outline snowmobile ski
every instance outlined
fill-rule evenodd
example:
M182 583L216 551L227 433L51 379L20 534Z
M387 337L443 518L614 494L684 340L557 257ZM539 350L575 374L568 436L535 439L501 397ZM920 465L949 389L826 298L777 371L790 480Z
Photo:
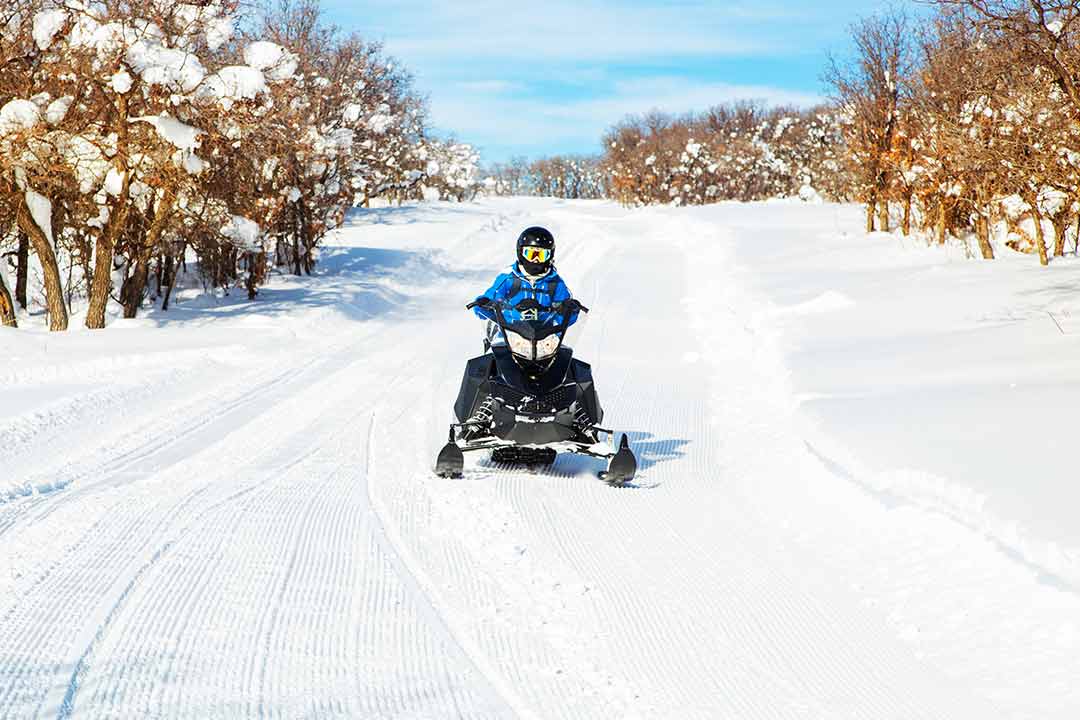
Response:
M435 469L437 475L444 478L463 478L464 454L456 442L454 430L452 426L449 432L449 441L440 452L437 458Z
M619 449L610 462L608 470L600 473L600 478L611 485L620 486L630 483L636 475L637 467L637 460L630 449L627 436L623 434L620 441Z

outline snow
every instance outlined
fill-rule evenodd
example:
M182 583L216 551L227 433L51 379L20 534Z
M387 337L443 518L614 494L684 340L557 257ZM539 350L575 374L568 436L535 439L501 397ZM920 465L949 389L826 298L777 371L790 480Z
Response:
M109 83L115 92L122 94L129 92L133 85L133 79L126 71L120 70L111 77Z
M68 11L59 9L37 12L33 19L32 36L38 49L43 52L49 50L56 35L68 20Z
M251 220L241 216L233 215L229 223L222 228L222 234L239 247L246 250L261 250L261 230L258 224Z
M236 100L253 99L268 91L264 75L258 69L247 66L227 66L207 78L201 88L203 94L218 98L227 110Z
M79 184L79 192L84 195L94 192L103 181L111 166L99 146L100 138L91 139L80 135L66 136L60 148L68 164L74 168Z
M1068 257L1043 270L1030 257L1004 253L993 263L969 260L961 249L860 232L861 208L796 202L630 210L606 202L494 199L464 205L436 203L358 211L327 239L314 277L275 276L255 301L207 294L196 277L178 290L174 307L92 332L2 331L0 474L0 701L11 716L159 716L403 717L532 718L970 718L1070 720L1080 712L1080 607L1070 413L1080 394L1080 314L1070 289L1080 285L1080 262ZM546 472L514 470L472 455L461 481L431 476L466 359L480 353L481 323L461 308L511 260L516 233L532 223L551 227L559 241L559 270L591 312L573 348L592 367L609 426L628 435L642 465L633 487L613 490L594 478L600 461L563 456ZM258 234L252 219L236 217L226 231Z
M0 137L16 132L31 129L41 121L41 114L36 104L29 100L15 98L9 101L0 108Z
M234 20L230 17L220 17L209 21L207 27L205 35L208 48L212 51L218 50L227 42L231 39L234 33Z
M149 85L158 85L179 90L186 93L194 91L206 79L206 71L196 55L180 49L169 48L151 38L137 40L127 49L126 59L142 80Z
M355 103L351 103L346 105L343 112L343 121L349 124L356 123L362 115L364 108L363 104Z
M53 126L59 125L65 118L70 107L74 100L74 97L69 95L53 100L47 107L45 114L46 121Z
M243 55L246 64L263 72L273 81L281 81L289 79L295 75L298 65L298 60L297 56L278 44L266 41L259 41L248 44L245 48Z
M51 245L54 241L52 226L52 205L50 200L44 196L32 190L25 190L25 199L29 210L34 221L43 232Z
M206 169L207 163L194 153L189 151L183 151L180 160L180 165L189 175L199 175Z
M199 146L199 139L203 132L196 128L185 124L166 114L155 116L148 116L132 118L129 122L136 123L143 122L152 125L163 139L179 149L192 151Z
M104 180L103 189L108 195L115 196L120 196L123 191L123 185L125 177L124 173L118 171L111 167Z
M378 135L385 134L389 128L393 126L395 121L392 115L381 111L375 113L368 118L367 123L368 128L374 133Z

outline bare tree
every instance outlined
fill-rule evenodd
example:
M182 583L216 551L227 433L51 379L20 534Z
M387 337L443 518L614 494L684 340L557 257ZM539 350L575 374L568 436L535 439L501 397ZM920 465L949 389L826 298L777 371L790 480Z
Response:
M860 20L851 29L856 49L854 57L847 63L832 59L824 77L833 89L836 102L847 121L849 151L859 199L866 204L866 227L868 232L874 230L876 213L879 229L889 231L888 189L892 170L886 158L892 149L900 118L901 102L901 79L908 76L912 69L912 52L909 22L906 16L897 10Z

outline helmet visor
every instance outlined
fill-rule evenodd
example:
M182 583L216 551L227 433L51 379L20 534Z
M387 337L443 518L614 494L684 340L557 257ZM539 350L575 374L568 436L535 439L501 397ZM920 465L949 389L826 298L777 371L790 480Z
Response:
M526 246L521 248L521 256L528 262L542 264L549 262L552 256L552 250L545 248L533 246Z

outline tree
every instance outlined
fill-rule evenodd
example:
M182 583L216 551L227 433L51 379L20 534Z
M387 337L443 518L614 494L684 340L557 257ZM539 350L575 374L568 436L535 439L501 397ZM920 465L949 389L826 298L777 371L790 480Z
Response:
M17 322L14 303L6 279L6 272L3 266L3 260L0 260L0 326L13 327L17 327Z
M876 213L879 229L889 231L888 191L892 172L886 157L892 150L901 112L901 78L909 76L912 68L909 21L904 14L896 11L859 20L851 29L856 48L854 59L845 64L832 58L824 79L833 87L835 101L844 117L851 165L859 199L866 204L866 230L874 231Z

